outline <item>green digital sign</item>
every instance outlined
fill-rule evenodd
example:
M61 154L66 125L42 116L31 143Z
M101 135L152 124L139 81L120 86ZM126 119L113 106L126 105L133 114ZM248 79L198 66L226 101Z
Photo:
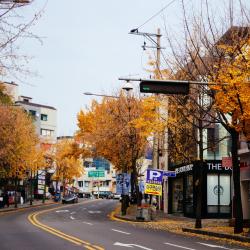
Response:
M103 170L95 170L93 171L89 171L88 173L88 177L97 177L95 178L101 177L105 177L105 171Z

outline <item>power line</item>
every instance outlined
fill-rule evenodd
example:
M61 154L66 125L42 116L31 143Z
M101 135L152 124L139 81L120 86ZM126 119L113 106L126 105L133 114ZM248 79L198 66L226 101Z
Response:
M136 29L139 29L140 28L150 21L158 15L173 3L177 0L173 0L170 2L161 9L155 14L148 19L142 24Z

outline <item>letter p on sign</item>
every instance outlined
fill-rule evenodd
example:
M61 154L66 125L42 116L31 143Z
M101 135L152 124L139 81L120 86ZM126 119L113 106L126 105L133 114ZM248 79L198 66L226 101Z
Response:
M152 181L161 183L162 181L162 179L163 173L160 171L149 169L147 169L147 182L151 182Z

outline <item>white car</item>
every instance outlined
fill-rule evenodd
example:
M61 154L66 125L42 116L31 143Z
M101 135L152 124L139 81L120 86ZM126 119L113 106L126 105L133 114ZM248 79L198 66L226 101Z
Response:
M119 194L114 194L113 199L119 199L120 201L121 195Z

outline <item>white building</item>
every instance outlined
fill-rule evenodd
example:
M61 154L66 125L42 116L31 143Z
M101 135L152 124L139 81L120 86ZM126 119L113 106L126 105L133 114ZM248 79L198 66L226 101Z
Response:
M91 158L87 158L89 159L85 159L84 164L84 174L80 177L76 179L74 186L78 188L80 194L89 195L93 195L98 196L98 192L100 195L104 195L111 192L111 193L115 193L116 189L115 182L115 171L113 165L104 159L100 158L93 159ZM99 177L97 177L97 176L99 172Z
M33 118L36 131L42 141L40 142L46 146L56 143L57 125L57 111L54 107L41 104L38 104L33 102L31 97L21 96L19 96L18 91L18 84L16 84L12 82L4 82L4 86L6 87L6 91L12 98L13 102L25 109L27 113L29 113Z
M56 116L57 112L55 108L54 107L45 105L39 104L32 102L32 98L30 97L23 96L19 96L17 101L15 103L23 107L26 111L28 113L33 117L36 130L36 131L40 138L42 143L47 144L52 144L56 143L56 135L57 123Z

